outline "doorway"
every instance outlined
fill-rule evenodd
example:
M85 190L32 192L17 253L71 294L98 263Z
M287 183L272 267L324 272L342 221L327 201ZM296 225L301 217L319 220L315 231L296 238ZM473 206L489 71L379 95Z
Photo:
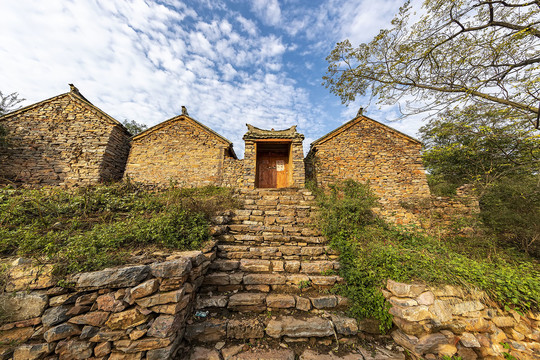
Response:
M292 175L290 162L291 142L277 141L256 141L256 181L255 186L259 188L280 188L289 187L292 182Z

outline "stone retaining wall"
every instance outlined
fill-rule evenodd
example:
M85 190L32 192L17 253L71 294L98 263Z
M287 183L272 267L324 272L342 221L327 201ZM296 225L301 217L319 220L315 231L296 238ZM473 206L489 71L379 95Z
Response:
M115 360L126 359L150 359L159 360L172 358L182 342L187 319L191 313L195 296L210 263L215 256L215 242L202 251L180 252L173 253L165 261L78 274L67 280L75 285L70 289L57 286L51 274L52 265L35 266L31 264L16 265L8 271L6 291L0 298L0 302L5 318L0 330L0 359L26 360L31 359L85 359L90 358Z
M419 225L433 234L446 234L454 232L465 232L471 228L478 221L477 216L480 211L478 199L473 193L471 185L465 185L457 189L456 195L451 197L432 196L429 198L413 198L402 202L402 206L416 216Z
M460 356L463 360L486 359L500 359L507 358L504 353L511 355L520 360L536 359L540 358L540 314L521 314L515 311L504 311L484 300L488 297L480 292L473 295L453 286L445 286L441 288L430 288L420 284L405 284L388 280L387 289L384 294L391 306L390 312L394 317L394 323L397 328L391 335L394 340L419 358L426 359L435 359L445 356L451 357L455 355Z

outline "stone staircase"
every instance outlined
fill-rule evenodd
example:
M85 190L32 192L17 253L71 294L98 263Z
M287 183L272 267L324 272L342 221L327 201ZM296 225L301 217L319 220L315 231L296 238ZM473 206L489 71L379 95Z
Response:
M357 339L358 326L355 320L342 315L348 304L348 299L328 292L334 285L344 280L336 274L339 267L338 254L327 245L327 241L314 225L316 220L314 198L311 192L305 189L260 189L240 192L239 197L244 205L221 219L226 225L227 231L219 237L217 257L212 263L200 289L196 304L196 313L186 330L185 338L193 344L204 346L195 348L192 359L196 359L201 349L216 352L215 359L242 358L227 355L227 349L247 343L268 348L272 351L288 349L299 355L307 347L319 346L328 347L324 351L339 348L338 342L351 346ZM221 352L207 347L222 347L226 342L229 346ZM199 358L212 358L209 353L203 351ZM273 358L268 355L258 355L253 358ZM357 358L370 359L365 356Z

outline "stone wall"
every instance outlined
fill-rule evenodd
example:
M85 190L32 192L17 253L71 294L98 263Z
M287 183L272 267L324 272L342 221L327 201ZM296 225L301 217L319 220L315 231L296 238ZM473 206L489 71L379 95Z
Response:
M465 233L472 231L478 221L478 216L480 209L478 199L473 192L471 185L465 185L457 189L456 195L452 197L431 196L430 198L411 198L401 202L402 206L415 215L422 227L432 234L441 235L456 233Z
M380 214L399 223L418 223L415 215L403 208L399 202L410 198L429 197L430 193L421 157L421 144L414 140L368 118L359 117L349 123L346 129L335 134L330 134L313 143L312 147L305 160L307 178L316 182L318 186L323 186L340 181L351 179L364 183L369 183L370 187L380 199L381 205Z
M221 181L223 163L227 155L228 144L189 118L181 116L158 125L133 138L131 149L126 167L125 176L133 181L148 184L155 184L166 186L173 184L183 187L193 187L211 185L219 185Z
M105 150L100 171L101 180L119 180L123 177L131 145L130 137L125 136L125 132L119 127L114 127L109 136L110 140Z
M221 186L227 187L238 188L240 189L244 187L244 161L232 158L224 158Z
M129 134L123 126L72 92L70 92L30 106L0 118L0 123L8 132L8 140L10 145L6 148L0 148L0 177L5 182L12 182L33 185L63 185L70 186L90 184L106 181L121 179L125 162L129 151Z
M293 182L292 187L296 187L303 188L305 185L305 169L303 149L303 136L302 139L293 139L291 146L291 158L293 175L292 176L292 180Z
M191 313L195 296L210 263L215 256L215 243L211 243L203 252L197 251L172 253L166 261L78 274L67 280L74 285L69 289L56 286L51 273L52 265L35 266L28 264L20 264L11 268L8 273L6 292L0 298L5 323L0 327L0 355L1 359L25 360L43 358L50 355L49 359L83 359L94 358L114 360L127 359L145 359L162 360L172 358L182 342L187 319Z
M245 140L245 147L243 163L243 177L242 181L245 188L250 189L254 189L256 181L256 159L257 155L256 150L256 145L255 141L249 140Z
M391 333L393 339L420 359L437 359L441 357L459 355L463 360L486 359L506 359L505 352L521 360L536 359L540 358L540 314L521 314L515 311L503 311L484 299L488 297L479 291L473 294L457 287L447 286L440 288L431 288L421 284L404 284L389 280L384 294L391 306L390 312L394 317L394 324L398 328Z

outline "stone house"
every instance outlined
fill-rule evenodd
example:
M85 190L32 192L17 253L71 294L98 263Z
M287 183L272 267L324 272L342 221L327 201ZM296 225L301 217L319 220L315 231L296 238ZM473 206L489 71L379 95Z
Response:
M212 185L233 187L246 189L304 187L306 179L314 181L321 187L347 178L368 183L380 199L383 215L404 211L401 202L414 198L430 197L420 152L421 142L359 113L355 118L312 143L311 148L304 160L303 145L304 135L297 133L296 126L283 130L263 130L248 124L248 130L243 138L245 142L245 157L239 161L230 141L188 115L186 108L182 106L182 114L165 121L131 138L127 130L117 121L90 103L75 87L71 85L71 91L0 117L0 124L8 130L11 146L0 150L0 175L7 180L33 185L79 185L126 178L138 183L161 186L175 185L185 187ZM409 212L401 217L411 217Z
M402 201L412 198L430 198L430 192L421 157L421 143L417 140L392 128L365 116L360 111L355 118L313 142L305 160L306 168L306 179L316 182L319 187L342 180L351 179L364 183L369 183L371 188L380 199L382 214L391 217L397 217L399 222L409 223L414 221L414 216L400 205Z
M62 185L69 186L90 184L121 179L129 151L129 139L131 135L123 125L87 100L76 87L70 84L70 91L12 112L0 117L0 125L7 130L8 146L0 148L0 182L29 184L34 186L51 185Z
M132 138L131 150L126 166L125 177L134 182L162 186L173 184L183 187L193 187L209 185L221 185L223 177L223 168L226 160L237 160L232 143L225 138L189 116L184 106L182 114L174 117L146 130Z

